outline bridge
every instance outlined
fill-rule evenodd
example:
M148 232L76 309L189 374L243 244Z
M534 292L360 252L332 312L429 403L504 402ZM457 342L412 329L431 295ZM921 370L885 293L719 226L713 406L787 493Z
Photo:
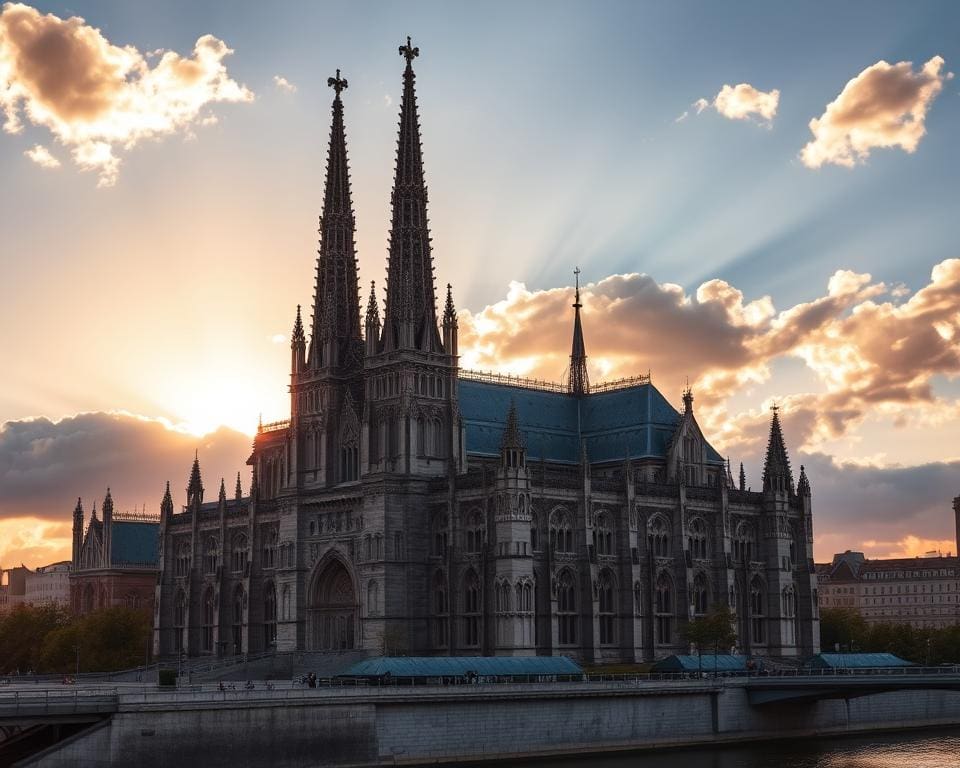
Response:
M869 695L897 691L943 690L960 691L960 671L955 667L942 667L920 668L905 667L898 669L873 670L869 669L822 671L812 673L783 676L747 678L744 684L750 705L754 707L763 707L780 704L799 704L831 699L851 699Z
M97 753L105 765L137 764L149 768L193 764L207 760L213 752L236 763L302 766L321 753L330 765L392 765L398 762L473 761L495 756L505 760L771 738L863 732L892 725L923 727L960 724L960 667L892 670L778 671L773 675L712 675L691 673L577 676L549 682L522 682L507 677L474 684L419 685L349 680L308 688L289 681L190 685L165 689L139 683L83 682L75 686L15 683L0 686L0 766L78 765ZM778 707L792 707L789 719L778 715ZM488 741L490 732L504 735L495 744Z

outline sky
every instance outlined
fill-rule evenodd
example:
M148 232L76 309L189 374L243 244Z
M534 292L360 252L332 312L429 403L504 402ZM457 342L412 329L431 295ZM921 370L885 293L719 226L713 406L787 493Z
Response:
M450 282L460 315L462 365L559 381L569 355L573 268L582 269L585 335L593 382L644 372L676 405L689 380L699 421L713 444L758 487L771 404L779 403L795 472L804 463L813 486L816 558L850 548L878 557L957 549L951 502L960 487L960 269L956 225L960 80L959 6L954 2L716 3L707 2L141 3L3 4L0 21L0 564L40 565L69 555L69 515L79 495L88 509L111 486L118 509L155 511L168 478L180 503L195 449L213 499L221 477L250 484L246 461L255 424L288 416L289 335L297 304L310 305L332 94L325 79L342 69L361 284L383 281L402 66L397 49L409 34L422 53L415 63L438 286Z

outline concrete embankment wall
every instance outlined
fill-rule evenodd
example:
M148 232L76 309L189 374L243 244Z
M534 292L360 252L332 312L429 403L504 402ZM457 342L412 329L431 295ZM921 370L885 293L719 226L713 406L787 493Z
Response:
M471 686L451 688L314 690L131 695L121 697L121 710L105 725L21 764L33 766L141 766L145 768L177 768L197 764L213 768L397 765L612 751L661 746L960 724L960 692L933 690L874 694L860 698L752 708L742 685L690 682L669 684L580 684Z

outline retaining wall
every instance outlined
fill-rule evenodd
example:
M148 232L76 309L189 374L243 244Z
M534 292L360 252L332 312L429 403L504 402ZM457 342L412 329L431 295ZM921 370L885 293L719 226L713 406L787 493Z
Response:
M668 684L622 684L478 685L441 688L375 688L238 692L158 693L121 695L120 710L106 725L68 741L20 764L45 767L138 765L147 768L175 768L202 763L206 768L352 766L434 763L615 751L669 746L960 724L960 692L941 690L888 692L859 698L753 708L741 683L690 682Z

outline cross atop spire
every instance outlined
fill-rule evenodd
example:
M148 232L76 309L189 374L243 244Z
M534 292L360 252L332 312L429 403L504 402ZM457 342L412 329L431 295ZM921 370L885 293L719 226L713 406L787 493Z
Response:
M339 99L341 92L348 87L348 82L346 78L340 78L340 69L337 69L335 77L329 77L327 82L329 87L335 88L336 98Z
M411 43L411 37L407 36L406 45L399 47L399 53L406 59L408 66L411 66L413 59L419 56L419 47L413 47Z
M576 284L575 295L575 302L572 306L575 310L574 330L570 363L568 390L572 395L583 395L589 393L589 381L586 364L586 355L580 313L582 306L580 299L579 278L581 270L577 266L574 271Z

